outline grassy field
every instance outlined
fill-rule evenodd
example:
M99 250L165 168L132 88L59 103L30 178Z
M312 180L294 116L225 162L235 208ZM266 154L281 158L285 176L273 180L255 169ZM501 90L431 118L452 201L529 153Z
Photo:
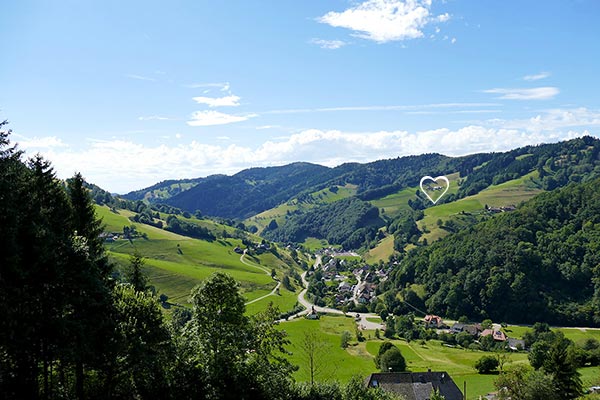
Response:
M357 191L357 185L346 184L345 186L336 185L337 191L333 192L328 188L310 193L302 202L295 198L278 206L262 212L245 220L246 225L254 225L258 227L259 231L263 230L270 222L271 220L275 220L279 224L283 223L287 214L294 211L301 210L306 210L314 207L318 205L327 204L355 195Z
M279 295L275 295L266 297L265 298L247 305L246 310L248 314L255 314L260 311L264 310L269 303L273 303L273 305L279 307L280 311L288 311L293 309L297 304L297 297L299 292L302 288L296 288L296 291L290 291L281 286L280 288ZM255 299L261 296L255 296ZM254 294L255 292L251 293Z
M367 252L364 256L365 261L372 264L376 263L380 260L387 261L394 251L394 235L389 235L380 241L377 246Z
M319 380L337 380L344 383L354 375L366 376L371 373L377 372L373 359L384 340L374 339L374 333L369 331L364 335L369 339L365 342L358 343L354 340L346 351L340 347L340 336L343 331L349 331L354 338L354 322L350 317L326 315L317 321L298 319L280 324L281 329L287 332L292 343L288 348L292 353L289 360L301 368L295 373L295 379L306 382L309 378L307 364L303 357L301 342L305 332L312 330L318 333L318 337L325 345L324 356L321 360L323 364L323 372L316 377ZM418 341L393 340L392 342L400 349L407 362L408 369L415 372L424 371L430 368L435 371L446 371L452 378L462 391L466 381L468 399L477 399L481 396L494 391L494 382L498 375L479 375L472 366L479 358L488 353L443 346L440 341L430 341L423 345ZM584 387L600 384L600 367L580 368ZM528 364L527 353L511 353L505 367L520 364ZM587 334L600 336L600 331L583 332L576 329L565 329L565 334L572 338L584 338Z
M470 217L460 214L464 212L468 214L477 215L483 213L485 205L492 207L497 207L513 205L517 205L524 201L528 200L543 191L538 188L534 181L537 176L537 172L533 172L520 178L497 185L493 185L483 190L479 193L475 195L463 198L454 202L441 204L425 209L425 217L417 222L420 229L430 231L423 235L421 239L426 239L430 243L449 234L448 230L438 227L437 221L440 220L444 223L452 219L460 225L468 222L461 221L461 219L467 220Z
M419 187L409 187L411 188L406 188L400 191L384 197L380 199L370 201L371 205L378 207L383 210L383 214L386 216L392 217L402 210L410 209L408 205L408 200L416 198L415 194L417 190L420 190Z
M309 381L309 370L302 350L301 343L305 332L314 331L318 333L318 338L323 344L323 349L320 356L320 363L323 367L323 371L314 378L323 381L337 380L341 382L346 382L354 375L365 375L372 372L376 372L371 355L367 352L363 343L356 346L350 346L346 351L340 347L340 336L343 331L349 331L353 336L355 331L355 324L352 318L341 316L324 316L319 320L309 320L302 318L280 324L280 328L288 333L291 344L287 347L292 353L289 358L291 362L299 367L294 376L299 381Z
M410 187L384 197L383 198L370 201L371 204L382 209L384 216L394 217L400 211L410 209L408 202L409 199L416 199L416 192L421 190L419 186L413 186L415 187ZM453 173L446 175L450 183L448 191L445 195L456 193L459 188L458 183L459 177L459 173Z
M528 200L541 192L536 182L537 172L533 172L520 178L486 188L476 195L466 197L450 203L443 203L424 209L425 217L416 222L419 228L424 234L420 237L431 243L449 234L449 230L437 226L438 219L444 224L448 221L452 220L459 226L473 223L477 220L477 216L483 213L486 204L491 207L496 207L512 205L516 205ZM392 217L401 211L409 208L407 200L416 198L415 192L419 190L419 187L411 187L370 202L383 210L383 216ZM380 241L376 247L363 255L367 262L373 263L379 260L387 260L393 253L393 237L386 237ZM459 178L458 173L446 175L450 182L449 194L457 192L460 188L458 184Z
M121 239L106 245L110 257L120 270L128 264L129 255L136 250L145 257L145 271L149 278L150 284L154 285L159 292L167 295L172 302L187 304L190 290L215 271L227 272L238 281L242 292L249 301L269 293L277 285L267 272L274 268L280 277L288 268L287 263L268 252L255 256L246 256L246 264L240 261L240 255L234 251L235 247L243 245L239 239L217 240L210 242L182 236L151 226L133 223L127 218L134 213L121 209L118 214L105 207L97 207L97 212L110 232L120 232L124 226L134 225L139 232L147 235L147 239L141 238L130 240ZM281 300L272 296L275 302L279 304L282 311L286 311L294 307L290 297L282 293ZM263 300L254 304L248 311L255 312L259 311L269 303Z
M330 245L326 239L320 239L313 237L308 237L301 244L304 248L311 252L313 252L320 249L328 247L339 248L342 246L338 245Z

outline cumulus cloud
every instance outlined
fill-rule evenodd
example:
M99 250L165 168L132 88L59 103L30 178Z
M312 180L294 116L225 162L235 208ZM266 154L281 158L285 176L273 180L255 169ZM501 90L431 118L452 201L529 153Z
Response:
M25 138L22 140L18 140L19 148L26 150L31 149L45 149L61 147L68 147L61 139L54 136L49 136L47 137L34 137L29 139Z
M522 79L528 81L534 81L544 79L550 76L551 74L548 72L541 72L541 73L529 75L524 76Z
M323 49L327 49L332 50L338 49L346 45L346 42L339 40L332 40L316 39L317 38L310 40L310 43L317 45Z
M492 126L501 126L510 129L518 129L530 132L535 132L554 131L569 128L577 128L584 127L588 128L600 126L600 111L587 109L587 108L564 109L550 109L531 118L525 119L509 120L495 119L487 121Z
M233 95L226 96L217 98L198 96L200 97L193 97L193 100L200 104L205 104L211 107L235 106L239 106L240 97Z
M552 99L560 92L558 88L554 87L539 87L535 88L495 88L482 91L485 93L500 94L499 99L516 100L541 100Z
M244 121L248 119L256 116L256 114L238 115L234 115L213 111L207 110L209 111L197 111L191 114L191 119L186 123L190 126L206 126L221 125Z
M431 5L431 0L368 0L362 3L341 12L332 11L318 18L317 21L335 27L347 28L355 32L354 36L374 41L379 43L418 38L423 36L423 29L427 24L444 22L450 19L450 14L432 16L430 11Z
M124 192L147 186L165 179L198 177L218 173L234 173L248 167L281 165L300 160L333 166L346 162L367 162L379 159L435 152L453 156L457 156L479 152L504 151L521 146L560 141L587 134L589 126L600 126L600 112L583 109L568 110L551 110L529 120L517 121L493 120L456 129L444 128L412 132L401 130L369 132L347 132L336 130L309 129L287 136L269 139L250 146L243 146L227 141L214 145L194 141L184 143L180 141L154 146L141 144L126 140L100 141L89 142L84 149L74 149L59 142L61 146L34 147L32 140L27 146L27 153L40 152L52 161L61 177L66 177L79 169L87 179L111 191ZM36 138L38 146L57 143L56 138Z

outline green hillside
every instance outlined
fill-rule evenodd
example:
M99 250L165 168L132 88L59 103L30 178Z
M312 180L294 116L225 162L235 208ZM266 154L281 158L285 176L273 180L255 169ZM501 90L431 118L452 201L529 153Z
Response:
M191 289L215 271L222 271L231 275L239 282L243 294L250 301L267 294L274 289L276 283L270 276L271 267L275 269L279 277L290 271L289 263L290 259L283 260L268 252L245 257L245 262L240 261L242 256L234 251L236 247L245 247L241 240L232 238L214 240L210 242L183 236L144 224L134 223L128 218L136 214L127 210L119 210L115 212L104 206L97 206L96 210L106 226L104 231L122 234L124 226L133 226L141 236L131 240L119 239L105 244L111 258L121 269L128 265L129 255L136 250L145 257L145 271L148 275L150 282L159 292L167 295L172 302L186 304ZM278 298L289 298L288 293L282 291L282 296L268 296L285 311L292 308L294 303L288 308L290 301ZM251 309L260 312L259 304L266 307L267 301L262 301ZM223 228L216 224L214 230ZM205 226L212 223L204 221ZM299 268L292 263L292 268Z
M485 213L485 206L493 207L516 206L543 192L538 177L538 173L534 171L522 177L496 185L492 185L476 194L447 203L440 203L425 209L423 218L416 221L418 227L422 234L419 240L422 244L425 239L429 244L440 239L453 232L477 222L483 218L487 218L491 216ZM415 194L419 187L405 189L370 203L384 210L383 217L393 219L401 211L406 211L411 209L408 204L408 199L413 201L417 198ZM376 246L365 253L365 259L370 262L381 260L387 261L394 252L392 236L387 235ZM447 176L450 181L450 188L445 196L459 192L459 183L458 174L451 174ZM404 250L408 250L415 246L409 245Z
M259 232L263 231L273 219L279 224L283 224L288 215L300 212L322 205L327 204L350 197L356 194L357 189L355 185L347 184L343 186L336 185L310 193L302 195L287 202L253 216L244 221L248 226L253 225L257 227Z
M198 178L195 179L169 180L160 182L147 188L133 191L121 196L122 198L133 201L142 200L151 203L163 202L172 197L197 185L203 178Z
M355 324L352 318L342 316L326 315L315 321L298 319L280 324L280 329L287 331L292 344L288 347L292 354L288 358L300 368L295 374L295 378L300 381L309 381L309 369L302 343L307 332L313 333L322 350L317 360L321 371L315 378L320 381L335 380L346 382L354 375L366 376L377 371L373 359L384 340L375 339L374 331L364 332L367 341L358 343L354 335ZM425 342L399 340L395 339L390 341L399 348L407 363L407 369L417 372L429 369L448 372L459 388L463 390L463 381L467 384L468 399L477 399L481 396L494 391L494 385L497 375L481 375L472 367L482 355L494 355L494 353L477 350L469 350L444 346L438 339ZM573 329L559 329L565 336L578 344L587 339L600 338L600 331ZM588 386L598 384L600 380L597 367L588 367L579 369L583 380ZM508 360L505 367L528 364L527 353L521 352L508 354ZM343 350L340 346L340 338L343 331L351 332L352 339L348 348ZM525 330L530 329L513 326L506 327L514 337L513 331L521 329Z
M504 213L447 237L431 245L413 250L404 258L394 273L394 286L400 289L411 283L423 284L426 289L426 305L431 312L457 318L464 315L477 319L490 318L499 321L532 323L537 321L574 326L598 326L600 319L598 312L599 287L597 283L599 275L600 211L600 179L586 184L573 184L561 189L538 195L513 212Z

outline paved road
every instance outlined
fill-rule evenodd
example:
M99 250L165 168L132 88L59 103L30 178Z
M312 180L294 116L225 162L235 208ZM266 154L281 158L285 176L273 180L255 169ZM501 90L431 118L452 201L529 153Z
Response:
M295 316L301 316L307 314L312 311L313 307L318 312L342 315L347 315L342 311L337 309L326 307L317 306L309 302L305 297L309 284L306 278L307 271L304 271L301 276L304 288L298 295L298 302L307 308L303 311L298 313L288 318L291 319ZM378 314L370 313L350 313L350 315L354 315L358 314L361 320L357 322L362 329L374 330L375 329L385 329L384 325L366 320L369 318L379 318ZM321 264L321 257L317 256L314 266L316 270Z
M274 295L276 295L277 290L279 289L281 285L281 281L277 280L274 277L273 279L277 281L277 284L275 288L269 293L265 295L247 302L244 304L248 305L261 300L267 297ZM240 257L240 262L241 262L246 265L252 267L259 269L263 271L268 275L271 276L270 271L266 268L245 261L244 256L246 255L247 249L246 249Z

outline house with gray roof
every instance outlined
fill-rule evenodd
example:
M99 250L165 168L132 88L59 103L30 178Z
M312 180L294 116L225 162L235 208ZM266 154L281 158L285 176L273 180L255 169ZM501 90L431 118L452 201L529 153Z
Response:
M447 400L463 400L463 394L447 372L402 372L374 373L369 376L366 381L368 387L379 387L386 391L395 393L400 395L407 400L429 400L433 390L439 390L439 392Z

